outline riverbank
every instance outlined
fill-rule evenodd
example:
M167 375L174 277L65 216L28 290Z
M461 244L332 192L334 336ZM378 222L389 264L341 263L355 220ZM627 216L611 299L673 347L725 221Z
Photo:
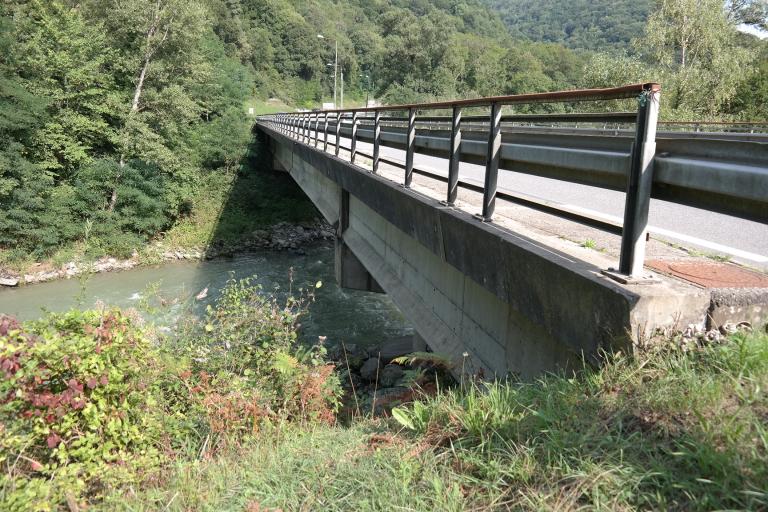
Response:
M37 262L21 271L0 268L0 275L6 282L0 281L0 285L10 286L27 285L77 277L82 275L129 270L148 264L152 265L175 261L200 261L223 257L231 257L257 250L290 251L301 254L307 246L320 243L330 243L334 237L333 229L325 222L318 220L312 223L294 224L282 222L264 229L257 229L233 243L222 243L212 247L177 247L169 248L161 241L149 245L129 258L123 259L105 256L93 261L69 261L54 269L51 261Z
M98 245L85 242L62 248L48 258L38 261L30 257L9 256L0 251L0 285L13 286L51 281L86 274L128 270L144 265L180 260L198 260L225 257L258 249L300 251L303 245L330 241L334 235L332 228L322 220L315 208L287 174L268 171L253 171L245 174L235 173L212 173L206 177L200 192L194 199L188 215L179 219L166 231L142 246L133 248L127 255L104 254Z

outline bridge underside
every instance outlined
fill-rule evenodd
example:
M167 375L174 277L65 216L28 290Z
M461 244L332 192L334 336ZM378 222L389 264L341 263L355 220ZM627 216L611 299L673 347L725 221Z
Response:
M514 373L527 378L546 370L580 366L582 357L597 360L601 349L626 348L658 327L703 323L710 303L709 294L695 287L671 281L648 285L621 285L599 274L601 269L534 240L479 221L466 212L453 209L307 145L301 144L267 127L258 126L267 136L277 166L287 170L331 224L337 226L337 276L342 286L386 292L433 350L448 355L469 370L482 370L486 376Z

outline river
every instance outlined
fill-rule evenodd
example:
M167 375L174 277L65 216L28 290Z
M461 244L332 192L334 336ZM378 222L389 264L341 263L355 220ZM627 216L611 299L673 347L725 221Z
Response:
M85 280L75 278L0 290L0 313L16 315L21 321L38 318L46 311L60 312L74 307L87 308L100 301L108 305L138 308L143 315L161 326L171 326L186 304L192 300L194 310L199 313L218 296L219 291L228 279L255 276L254 282L261 284L265 292L275 291L284 297L289 284L290 269L293 268L294 288L313 287L318 280L324 285L315 291L316 301L309 307L309 314L302 318L301 337L312 342L320 335L327 336L330 343L346 342L366 345L375 344L389 338L411 334L413 330L386 295L340 289L334 278L333 248L309 247L306 255L267 251L195 263L183 262L141 267L127 271L89 275ZM161 297L166 306L147 311L141 309L149 296L156 305ZM207 298L199 301L189 298L208 288Z

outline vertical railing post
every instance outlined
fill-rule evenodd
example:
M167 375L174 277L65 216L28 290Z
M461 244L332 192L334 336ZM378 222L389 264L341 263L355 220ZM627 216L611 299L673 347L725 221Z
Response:
M355 160L357 151L356 147L357 143L358 121L358 111L353 112L352 121L351 141L350 148L350 162L355 164Z
M340 140L341 128L343 113L338 113L336 118L335 137L335 156L339 157L340 147Z
M311 139L311 115L307 114L304 114L305 124L303 143L309 144Z
M483 203L481 219L486 222L491 222L495 208L501 143L501 105L497 102L491 103L487 146L486 169L485 174Z
M328 142L328 138L329 118L329 114L326 112L324 115L324 127L323 131L324 135L323 144L323 151L327 153Z
M656 134L659 106L659 90L648 89L640 95L638 108L635 140L632 148L630 168L626 192L619 272L627 276L639 276L643 269L650 197L653 177L653 165L656 143Z
M414 108L408 108L408 122L406 140L406 157L405 170L404 185L407 189L411 186L414 163L415 141L415 134L416 112Z
M299 141L303 143L306 137L306 117L303 113L300 116L300 128Z
M312 138L313 146L316 147L318 146L318 142L319 120L319 114L314 114L314 129L312 133Z
M381 117L381 112L376 109L374 116L373 152L372 172L377 173L379 165L380 157L380 147L381 129L380 125Z
M447 197L446 204L451 206L454 205L457 198L459 173L461 138L461 119L462 111L460 106L454 106L452 110L452 121L451 130L449 164Z

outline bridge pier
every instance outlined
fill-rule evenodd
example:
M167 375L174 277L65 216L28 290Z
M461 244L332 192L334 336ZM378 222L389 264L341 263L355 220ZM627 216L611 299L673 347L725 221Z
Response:
M381 293L386 293L344 241L344 232L349 228L349 208L350 196L348 190L340 189L339 202L339 219L336 224L335 257L335 273L338 284L344 288Z

